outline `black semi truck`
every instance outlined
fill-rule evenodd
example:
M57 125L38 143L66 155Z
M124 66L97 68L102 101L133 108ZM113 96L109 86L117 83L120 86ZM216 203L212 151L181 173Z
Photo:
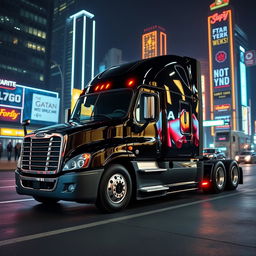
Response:
M202 154L202 112L199 62L189 57L169 56L161 56L113 67L96 76L83 91L67 123L42 128L24 137L21 154L16 171L16 189L19 194L31 195L38 201L44 203L54 203L60 200L65 200L89 203L94 203L101 209L108 212L118 211L126 207L133 197L138 200L162 196L172 193L202 189L204 191L218 193L226 189L235 190L239 184L243 184L243 172L234 160L209 160L204 158Z

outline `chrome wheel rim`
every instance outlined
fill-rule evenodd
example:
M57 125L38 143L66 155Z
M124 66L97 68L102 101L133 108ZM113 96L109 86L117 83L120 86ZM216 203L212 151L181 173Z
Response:
M219 189L222 189L224 185L225 177L224 171L222 167L218 167L216 173L216 184Z
M239 175L238 174L238 168L235 166L233 166L231 170L231 181L234 186L236 186L238 182Z
M122 202L126 196L127 192L127 183L123 175L122 175L118 173L110 177L107 187L107 195L109 199L112 203L117 204Z

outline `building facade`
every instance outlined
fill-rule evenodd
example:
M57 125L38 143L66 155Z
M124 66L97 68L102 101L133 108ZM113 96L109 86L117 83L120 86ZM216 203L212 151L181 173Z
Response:
M60 93L61 103L60 121L63 122L65 110L71 107L73 89L83 89L94 76L95 48L95 31L96 23L94 17L94 15L84 10L79 9L79 5L81 5L81 1L75 0L55 0L54 3L53 28L52 37L51 68L51 76L50 83L51 89Z
M167 54L167 36L166 32L164 28L157 25L144 29L144 33L142 35L142 59L145 59L158 56L165 55Z
M0 5L0 54L1 58L0 69L1 77L8 80L12 80L18 83L27 84L40 88L46 89L48 82L49 51L51 14L51 1L27 0L15 0L11 1L5 0L1 0Z
M208 34L209 56L210 93L211 105L210 109L211 115L211 120L223 120L223 125L214 127L211 130L212 137L217 131L228 131L232 130L237 131L242 131L250 136L251 132L250 101L250 95L248 94L249 88L248 72L245 67L244 60L244 54L247 49L248 51L248 42L247 37L240 27L236 26L234 11L228 0L224 0L220 1L215 1L215 3L211 5L211 11L208 18Z

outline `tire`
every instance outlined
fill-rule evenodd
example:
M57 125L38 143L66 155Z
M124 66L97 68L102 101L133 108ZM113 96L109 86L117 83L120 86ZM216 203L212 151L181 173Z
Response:
M205 192L212 193L221 193L225 188L227 179L226 170L224 164L220 161L216 161L216 162L214 165L211 177L211 183L209 187L207 188L203 188L204 193Z
M125 208L129 204L132 194L132 182L131 177L129 173L124 166L118 164L114 164L109 167L104 173L102 178L100 182L97 199L96 205L101 211L106 212L114 212L119 211Z
M45 204L55 204L60 200L56 199L50 198L38 196L33 196L34 199L39 202Z
M236 162L234 161L232 162L231 162L227 169L227 182L226 186L228 190L235 190L237 187L239 183L240 179L240 175L239 168Z

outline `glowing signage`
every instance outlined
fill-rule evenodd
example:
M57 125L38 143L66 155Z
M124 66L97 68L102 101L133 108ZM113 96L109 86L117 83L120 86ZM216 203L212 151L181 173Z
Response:
M215 1L214 3L210 5L210 9L211 11L224 7L229 5L229 0L215 0Z
M254 50L250 50L252 51L248 51L244 53L244 57L245 65L249 67L252 66L256 65L256 51Z
M231 129L236 130L236 108L235 89L234 66L234 46L233 31L232 10L225 10L220 13L216 12L208 17L208 35L209 57L210 79L211 112L211 120L221 119L230 120L230 124L228 125L214 127L216 131L226 129ZM214 134L214 130L212 128L212 135Z
M78 99L83 91L78 89L73 89L72 93L71 104L71 110L72 112Z
M53 122L58 122L59 108L59 99L43 95L39 94L33 94L32 108L31 119L41 121L46 121L46 122L50 120Z
M9 108L5 107L0 107L0 121L18 122L20 122L21 111L18 109Z
M224 104L220 105L216 105L215 107L215 111L225 111L230 110L231 106L230 104Z
M211 24L215 24L217 22L227 21L229 13L228 11L223 11L221 14L217 13L216 13L211 16L210 17L210 22Z
M162 55L166 55L167 53L167 36L164 29L158 26L154 26L152 27L144 30L144 34L142 36L142 59L145 59Z
M30 119L32 124L49 125L59 121L53 115L49 114L48 118L42 117L44 118L39 120L39 118L35 119L32 118L32 103L34 95L41 95L52 99L47 102L55 102L55 104L59 104L58 93L45 90L37 89L17 84L11 80L0 79L0 121L9 122L15 122L19 123L26 119ZM44 113L47 113L47 111L51 111L51 106L46 104L45 108Z
M205 127L220 126L224 125L225 124L224 120L207 120L203 121L203 126Z
M8 80L2 79L0 77L0 88L8 89L10 90L14 90L16 87L16 83L17 82Z
M0 136L9 136L24 137L24 131L22 129L18 129L4 128L0 128ZM30 133L33 131L31 130L26 131L29 133Z

